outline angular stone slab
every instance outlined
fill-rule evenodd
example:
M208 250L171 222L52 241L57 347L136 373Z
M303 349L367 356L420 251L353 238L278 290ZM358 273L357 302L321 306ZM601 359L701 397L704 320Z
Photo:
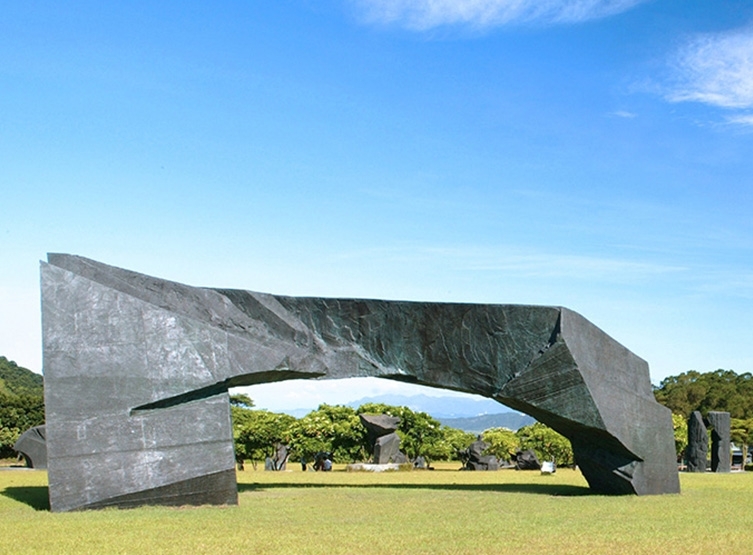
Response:
M38 469L47 469L46 429L45 425L29 428L18 438L13 447L13 449L24 456L28 467Z
M679 492L670 412L654 402L647 364L581 316L563 307L487 305L287 297L246 291L192 287L124 270L73 255L51 254L41 266L43 336L50 504L53 511L151 503L236 503L233 448L227 388L297 378L337 378L374 376L485 395L542 421L572 440L578 464L593 490L606 493L658 494Z

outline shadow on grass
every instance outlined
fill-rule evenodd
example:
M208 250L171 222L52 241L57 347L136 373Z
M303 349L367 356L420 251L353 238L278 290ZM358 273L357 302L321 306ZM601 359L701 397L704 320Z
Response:
M496 492L519 493L569 497L595 495L588 487L567 485L547 484L405 484L332 484L320 483L312 484L288 483L256 484L238 483L238 493L260 491L278 488L339 488L372 489L376 488L389 489L422 489L479 492Z
M48 490L48 486L26 486L24 487L8 487L0 493L5 496L16 501L26 504L38 511L50 511Z
M550 484L400 484L311 484L289 483L258 484L238 483L238 493L263 491L273 489L337 488L374 489L379 488L413 490L424 489L477 492L500 492L569 497L595 495L588 487ZM26 486L24 487L8 487L0 493L6 497L18 502L23 503L38 511L50 511L48 491L48 486Z

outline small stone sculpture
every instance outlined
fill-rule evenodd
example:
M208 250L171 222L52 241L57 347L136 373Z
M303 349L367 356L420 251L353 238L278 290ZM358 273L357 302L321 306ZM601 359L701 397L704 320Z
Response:
M377 415L361 414L359 417L362 424L367 430L368 437L373 446L373 464L406 463L408 458L399 450L400 443L400 439L396 432L400 422L399 418L386 415Z
M38 469L47 469L46 429L45 425L41 425L29 429L20 436L12 448L22 454L28 467Z
M519 470L541 470L541 465L534 451L532 450L525 450L516 452L516 468Z
M483 441L480 435L477 440L470 445L462 454L463 458L465 462L464 469L478 471L495 470L499 470L499 461L494 455L484 455L484 453L489 446L489 444Z
M686 449L687 469L688 472L706 472L708 444L708 433L701 414L699 411L694 411L690 416L688 420L688 444Z
M272 470L278 471L282 471L286 470L286 465L289 454L288 451L288 446L278 442L275 446L275 453L272 459Z

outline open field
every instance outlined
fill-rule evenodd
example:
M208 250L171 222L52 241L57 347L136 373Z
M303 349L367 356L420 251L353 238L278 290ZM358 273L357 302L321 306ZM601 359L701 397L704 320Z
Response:
M132 553L361 554L405 553L410 554L599 553L704 554L745 553L753 540L753 473L681 475L683 494L651 497L615 497L591 495L579 472L562 468L553 476L511 471L481 473L455 471L457 464L449 464L433 472L399 472L376 474L361 472L304 473L299 470L277 473L248 470L238 473L240 507L150 508L53 514L47 509L46 473L40 471L0 470L0 535L5 553Z

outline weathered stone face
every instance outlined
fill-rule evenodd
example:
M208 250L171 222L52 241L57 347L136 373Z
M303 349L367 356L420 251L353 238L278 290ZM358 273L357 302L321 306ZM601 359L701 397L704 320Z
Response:
M688 422L688 445L686 449L687 469L690 472L706 472L708 448L708 433L701 414L699 411L694 411L690 416Z
M27 463L31 468L40 469L47 469L46 430L45 425L41 425L26 430L18 439L12 448L23 455Z
M715 411L710 411L707 416L708 421L711 428L711 446L712 450L711 457L711 471L721 473L731 472L731 417L729 412Z
M679 492L670 412L653 399L647 364L578 314L564 308L514 305L484 305L286 297L245 291L190 287L109 266L76 256L51 254L41 268L47 436L51 508L55 511L97 507L166 503L236 503L237 499L227 388L297 378L333 378L376 376L485 395L531 415L571 439L578 463L591 487L599 492L648 494Z

